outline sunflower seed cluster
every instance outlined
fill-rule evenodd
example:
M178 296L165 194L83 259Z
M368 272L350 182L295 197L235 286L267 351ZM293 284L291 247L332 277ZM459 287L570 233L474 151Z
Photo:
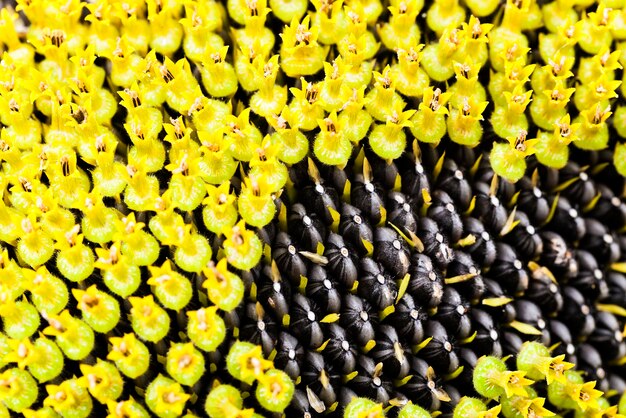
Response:
M274 362L298 383L290 416L316 416L342 410L355 395L369 398L388 406L412 401L432 411L451 412L461 395L471 395L471 373L479 356L516 354L524 341L532 340L555 346L554 355L565 354L567 361L575 362L601 390L625 389L623 359L626 354L624 311L626 283L623 254L626 249L626 204L619 194L624 184L612 170L594 170L591 162L582 158L560 170L538 167L514 185L495 176L483 151L449 144L436 148L415 146L412 153L390 165L366 150L344 169L321 167L311 161L291 167L293 184L279 200L280 215L259 234L270 248L264 264L249 272L246 304L238 311L240 337L261 345L266 355L275 355Z

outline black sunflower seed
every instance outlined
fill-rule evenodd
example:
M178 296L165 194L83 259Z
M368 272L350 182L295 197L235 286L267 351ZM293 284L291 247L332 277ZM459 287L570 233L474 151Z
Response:
M329 273L342 285L347 289L351 289L358 278L358 273L357 269L358 257L354 250L345 244L343 238L339 235L334 233L330 233L326 241L324 255L327 259L327 263L326 267Z
M441 301L443 294L444 283L440 271L433 266L431 258L423 254L418 253L414 253L411 258L411 262L410 279L407 290L420 305L427 307L437 307Z
M302 204L297 203L292 206L292 212L289 218L289 229L292 236L296 241L300 243L301 247L305 250L313 252L317 251L318 244L323 244L326 234L326 230L323 223L316 214L309 214Z
M304 349L297 338L286 332L280 332L276 347L276 355L274 359L275 365L286 372L294 380L300 376L301 372L300 364L302 364L304 353Z
M435 221L439 227L449 239L453 243L457 242L463 235L463 222L454 202L447 193L438 190L433 192L433 203L428 207L427 216Z
M403 239L397 232L390 228L383 228L375 228L374 235L375 248L374 253L374 259L380 263L395 279L400 279L408 273L410 264L410 254L406 243Z
M299 283L301 277L307 275L307 270L304 257L299 253L299 249L288 234L284 232L278 232L272 251L272 256L276 263L281 273L290 279L292 283Z
M358 251L359 255L364 256L368 252L364 242L370 243L374 243L374 236L368 220L362 214L360 210L355 207L348 204L344 204L341 209L339 228L339 233L344 237L345 241L349 243Z
M325 267L315 264L313 264L309 269L307 279L306 292L306 296L311 299L315 300L322 310L323 311L329 313L339 313L341 308L341 292L338 288L338 283L329 276Z
M299 339L299 340L305 347L316 348L322 345L324 339L324 335L319 321L322 319L316 304L306 297L299 294L295 294L292 301L290 324L290 332Z
M358 291L359 296L367 300L379 310L383 310L394 303L398 293L397 285L394 279L383 269L381 265L369 258L361 259L359 272L360 271Z
M338 372L346 375L352 373L356 368L356 362L358 355L357 349L345 329L336 324L330 324L327 334L328 342L323 351L324 355Z

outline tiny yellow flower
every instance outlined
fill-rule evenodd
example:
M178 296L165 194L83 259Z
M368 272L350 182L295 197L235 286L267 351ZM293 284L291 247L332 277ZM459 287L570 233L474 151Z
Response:
M8 342L10 349L9 353L1 360L4 362L15 362L21 370L29 365L39 361L40 357L35 347L28 338L19 340L9 339Z
M258 379L262 377L265 371L273 367L273 362L263 358L262 350L260 346L256 346L255 348L241 355L239 359L239 365L241 368L241 380L245 381Z

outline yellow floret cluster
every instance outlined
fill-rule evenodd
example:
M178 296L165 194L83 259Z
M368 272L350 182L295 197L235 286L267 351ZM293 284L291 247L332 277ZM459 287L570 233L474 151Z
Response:
M591 152L613 148L615 169L626 176L626 144L611 133L626 137L626 106L614 106L626 93L622 69L626 56L626 0L556 0L541 6L534 0L430 0L93 0L17 0L17 6L0 9L0 311L4 330L0 337L0 416L8 416L9 410L31 416L87 417L96 403L108 407L109 417L148 416L143 404L159 417L178 417L197 400L190 388L216 366L205 364L202 352L215 352L228 333L222 315L236 308L244 296L243 272L255 267L267 249L256 232L278 216L284 219L287 210L277 202L290 181L288 168L310 157L321 165L344 167L366 146L386 162L447 140L469 147L491 148L490 161L496 174L514 182L525 174L529 155L547 167L560 168L568 162L570 145ZM154 349L162 351L168 377L158 375L133 399L121 400L123 379L135 379L147 372ZM188 318L186 334L172 335L171 317L178 311ZM77 362L81 376L58 381L66 361ZM106 360L87 361L99 340L108 343ZM285 399L267 399L265 409L286 407ZM39 384L52 381L40 406ZM117 330L128 312L130 333ZM498 136L492 147L485 132ZM539 46L531 52L529 38Z

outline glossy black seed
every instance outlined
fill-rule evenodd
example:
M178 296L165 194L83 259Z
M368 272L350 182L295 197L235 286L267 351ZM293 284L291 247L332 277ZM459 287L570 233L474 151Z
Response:
M532 273L528 289L525 291L524 296L529 300L535 303L543 312L546 315L554 314L561 310L563 304L563 300L559 286L554 277L546 268L536 268Z
M623 199L615 195L611 189L606 185L602 184L598 184L598 192L600 196L595 205L589 209L588 215L593 218L600 220L612 230L619 230L626 226L626 204Z
M327 408L337 401L337 397L335 387L339 387L340 381L339 375L333 373L331 367L325 362L324 358L320 353L309 351L306 353L301 367L302 371L302 386L310 388L317 397L324 403Z
M330 185L335 189L338 194L339 200L342 201L343 197L342 195L349 180L348 176L349 170L341 169L335 166L321 166L318 167L323 174L323 177L326 181L326 185Z
M477 152L475 148L465 147L467 146L461 146L454 143L450 143L446 150L446 156L452 160L460 167L466 170L470 169L475 165L477 158Z
M465 176L464 171L452 160L447 157L444 162L442 170L437 179L437 184L439 188L447 193L458 205L461 211L467 210L470 204L472 197L472 190Z
M621 250L618 241L615 236L607 227L597 220L587 218L585 221L587 233L585 235L581 240L580 247L588 251L593 254L598 262L605 264L610 264L615 262L621 257Z
M299 283L301 276L306 276L307 270L304 257L299 253L299 249L288 234L284 232L279 232L276 237L272 251L272 257L276 262L281 273L293 283Z
M553 352L553 355L565 355L568 362L575 363L577 362L576 355L576 348L574 344L570 330L564 323L555 319L549 320L548 329L550 333L550 345L557 345Z
M247 322L245 317L243 317L245 306L240 305L238 308L224 314L223 318L226 326L227 330L241 329L242 323L242 319Z
M252 288L252 284L256 284L259 280L263 266L263 265L259 264L252 269L245 271L241 271L240 276L243 282L245 287L246 293L250 292ZM196 285L199 289L202 286L203 278L201 275L197 275L196 280Z
M470 335L472 330L472 326L469 314L470 309L470 305L452 286L446 286L443 295L442 300L437 309L436 319L444 326L449 333L459 339L463 339Z
M501 232L506 223L508 216L507 210L498 197L491 193L490 186L486 183L478 182L473 186L476 199L472 216L477 217L492 234L497 235Z
M450 383L444 383L442 388L446 393L450 399L450 401L442 403L440 411L442 412L441 417L444 418L452 418L453 414L454 408L459 402L462 396L460 391L456 386L456 380L454 386Z
M608 288L604 277L604 273L600 268L594 256L589 252L582 250L577 250L575 253L575 257L578 264L578 273L575 277L567 279L567 284L575 287L580 291L593 299L602 298L608 294Z
M338 399L339 405L337 409L339 411L343 411L348 404L356 397L359 395L347 386L342 386L339 392Z
M323 312L332 313L339 313L341 308L341 292L337 287L337 282L330 277L329 276L325 267L319 265L313 264L309 269L306 288L306 296L311 299L316 301L317 304Z
M424 254L428 255L439 268L443 269L451 262L455 255L449 246L448 241L444 234L440 231L436 222L428 218L420 218L418 224L418 230L417 235L421 241L424 247Z
M344 240L352 245L352 247L358 251L359 255L363 256L368 252L363 240L371 244L374 242L374 236L368 220L362 216L361 211L355 207L348 204L342 204L339 228L340 235L344 237Z
M547 324L542 312L539 306L535 303L529 300L523 299L518 299L513 302L517 315L516 316L516 320L533 326L540 330L546 329Z
M358 261L358 256L350 247L346 245L343 239L340 235L334 233L330 233L325 243L325 248L324 255L327 259L328 263L326 267L329 273L342 285L347 289L351 289L358 277L357 265Z
M321 326L319 322L322 319L321 314L314 302L300 294L295 294L292 300L290 324L290 332L297 337L303 346L315 349L322 345L324 338Z
M372 157L368 157L370 161L372 166L373 178L377 180L385 190L392 190L396 183L396 179L400 176L398 168L394 162L389 162L381 159L374 155L370 156Z
M505 354L512 355L516 355L519 351L524 341L517 332L512 331L509 327L509 329L502 331L500 337L503 350Z
M618 272L608 272L606 276L606 283L608 291L606 296L601 299L603 302L607 303L620 305L626 298L626 275Z
M334 221L331 212L332 211L338 212L339 200L337 191L332 187L330 187L321 182L315 182L314 184L304 187L302 191L302 200L305 204L307 208L319 216L322 221L327 225L329 225Z
M458 356L455 351L455 347L446 330L441 323L433 320L427 320L424 326L425 335L432 338L426 346L419 351L419 355L424 358L427 362L433 366L436 371L443 374L453 373L458 368L459 364Z
M278 326L272 317L265 312L260 303L249 303L245 306L243 324L240 331L242 339L261 345L263 350L264 356L269 356L275 347L278 336Z
M304 350L297 338L288 333L283 331L279 335L276 347L276 355L274 359L274 362L276 366L287 373L294 380L300 376L301 371L300 366L303 360Z
M536 164L536 169L538 172L538 177L541 181L541 186L542 190L551 191L557 188L560 182L559 176L560 172L556 169L544 166L541 164Z
M388 216L388 222L399 228L402 232L406 234L409 232L416 233L417 229L417 219L410 204L408 203L404 203L399 207L392 210L391 211Z
M351 204L360 209L365 217L369 220L372 225L377 225L380 221L382 217L382 209L385 205L384 202L385 190L377 183L372 182L366 179L361 175L357 175L351 186Z
M273 272L271 267L266 265L263 270L258 281L258 293L265 309L273 312L275 318L280 320L289 313L289 304L291 300L291 286L289 282L283 281L279 271Z
M464 250L467 251L478 264L483 267L488 267L492 265L495 260L497 253L496 247L491 235L485 229L481 221L475 218L468 217L463 220L465 234L470 235L474 237L474 243L465 247Z
M527 261L536 259L543 252L543 242L536 229L529 221L528 216L524 213L518 210L516 211L515 220L519 222L515 228L504 237L505 242L514 247L519 259Z
M390 275L376 262L369 258L365 258L361 260L359 269L360 270L358 292L359 296L367 300L380 311L393 304L397 296L398 289L396 283Z
M426 170L420 161L417 161L407 170L403 172L401 189L403 193L414 198L416 204L421 206L423 203L423 191L430 193L431 188L430 185L430 181L426 173Z
M428 208L427 212L427 216L435 221L441 230L449 239L453 243L458 241L463 236L463 222L452 199L447 193L439 190L433 192L432 203Z
M576 289L567 285L562 290L564 301L563 309L558 316L569 328L573 336L579 338L583 338L589 336L595 327L595 321L589 303L583 295Z
M567 242L557 233L550 231L543 231L540 235L543 241L543 251L540 260L540 264L544 265L557 276L570 278L576 276L578 272L578 265L573 255L572 249L568 247Z
M626 393L626 378L622 373L621 375L617 373L609 373L607 377L609 384L610 388L614 390L617 393Z
M528 300L522 299L518 299L513 302L517 314L516 319L517 321L531 326L542 332L541 341L544 345L549 345L549 333L547 330L547 324L546 319L538 305Z
M497 323L507 324L514 320L516 316L515 308L510 302L511 300L505 293L498 282L488 278L484 278L485 287L485 291L482 302L481 309L485 310Z
M379 325L376 336L376 345L369 353L376 363L381 362L383 363L385 375L394 379L402 379L409 373L410 365L408 361L406 349L400 341L395 328L389 325Z
M579 203L581 207L585 206L596 196L597 192L595 182L586 171L581 170L580 166L574 162L570 161L559 173L559 180L561 184L570 183L563 191L563 194L572 201Z
M405 204L409 204L414 211L418 206L412 197L408 196L401 192L391 190L387 195L387 200L386 207L388 212L392 212L403 207Z
M405 294L395 306L394 312L387 316L382 322L394 326L399 335L401 341L411 346L419 344L424 338L423 322L427 317L426 313L416 304L413 298L409 294Z
M589 341L593 344L602 355L603 359L608 360L618 359L626 355L626 344L624 341L624 332L623 327L613 313L600 311L595 314L595 327L592 333L589 337Z
M432 367L424 360L418 357L413 357L411 360L410 380L405 385L401 386L401 390L406 394L417 404L430 410L436 410L440 409L442 402L446 402L450 399L447 394L441 387L441 380L437 375Z
M345 329L336 324L330 324L327 334L328 342L324 349L323 354L337 372L346 375L355 371L357 358L358 354L356 349Z
M491 316L485 311L478 309L472 309L471 314L472 322L476 335L470 345L477 356L487 355L502 356L503 351L500 341L500 334Z
M375 330L377 325L378 319L376 314L369 303L354 295L348 294L344 296L342 310L340 317L340 324L349 331L352 336L359 346L363 347L371 340L375 340Z
M581 216L579 210L572 206L567 198L561 196L557 202L557 206L553 216L548 226L551 230L556 231L568 242L575 242L581 239L586 234L586 225L584 220Z
M292 206L292 212L289 218L289 230L293 239L300 244L301 248L307 251L316 252L319 243L324 243L326 232L323 222L314 214L309 214L302 204L297 203Z
M286 410L287 416L298 418L313 418L318 416L316 411L313 408L307 396L306 390L295 389L292 400L290 404ZM323 408L320 412L324 412L326 406L322 404Z
M392 382L386 378L383 372L383 364L375 362L372 358L362 354L358 359L356 371L359 373L350 382L350 386L358 393L384 405L388 403L392 389Z
M582 343L577 347L577 354L578 362L576 366L578 370L584 371L586 375L585 376L586 381L596 381L596 389L604 391L608 390L608 382L606 379L606 371L603 366L604 363L603 358L600 354L599 351L589 344Z
M293 183L296 188L303 188L311 183L311 177L309 171L310 170L309 163L308 159L304 159L296 164L292 165L289 169L289 173L290 179ZM324 168L321 164L319 168L323 169Z
M411 258L410 279L407 290L419 305L426 307L434 307L438 306L443 295L444 284L443 279L439 271L433 265L431 258L424 254L414 253Z
M525 265L518 257L518 255L511 245L499 242L496 246L496 257L487 275L502 286L503 289L509 294L514 295L522 293L528 288L529 282L529 277L528 273L524 267Z
M460 347L458 350L458 354L460 367L464 367L462 372L455 381L459 386L465 388L465 392L466 396L474 396L473 383L473 371L478 360L478 356L473 348Z
M518 190L517 186L503 178L499 177L497 183L497 196L500 200L505 206L509 206ZM489 180L485 183L490 184L493 178L489 176Z
M407 244L399 234L391 228L381 227L375 229L374 234L375 249L374 250L374 259L380 263L395 279L401 279L408 273L410 264L410 253Z
M454 260L449 265L447 271L447 276L446 280L450 282L458 292L471 302L478 301L484 293L485 287L480 269L469 254L461 251L456 251Z
M521 189L517 201L517 207L525 213L530 215L532 223L536 225L542 225L548 218L550 211L551 202L547 199L541 187L533 185L531 181L527 178L523 178L520 182Z
M265 245L272 245L275 239L278 232L278 229L275 222L271 222L263 227L256 230L257 235Z

